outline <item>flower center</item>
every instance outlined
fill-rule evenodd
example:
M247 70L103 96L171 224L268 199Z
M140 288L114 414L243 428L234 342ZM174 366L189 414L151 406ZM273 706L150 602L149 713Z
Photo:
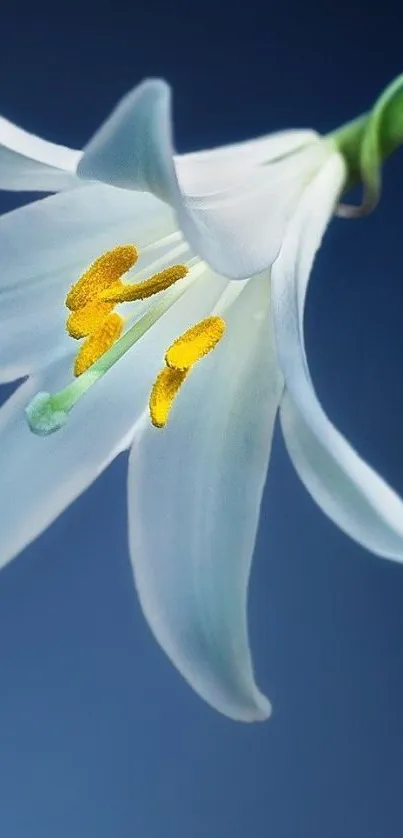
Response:
M66 298L66 305L70 312L66 322L66 328L70 336L77 340L85 338L74 361L74 374L76 379L59 392L52 394L39 392L27 407L26 412L30 429L40 435L47 435L57 430L66 423L70 411L84 393L120 359L204 272L204 267L197 259L195 265L176 264L157 273L144 281L125 285L121 278L137 263L138 251L134 245L121 245L102 255L92 264L72 287ZM165 425L174 400L192 367L215 347L224 335L226 323L219 317L211 316L190 328L169 347L165 354L165 366L158 375L152 387L149 402L150 418L155 427L161 428ZM164 291L157 303L124 332L124 318L113 310L116 305L146 299ZM186 278L186 283L178 282Z

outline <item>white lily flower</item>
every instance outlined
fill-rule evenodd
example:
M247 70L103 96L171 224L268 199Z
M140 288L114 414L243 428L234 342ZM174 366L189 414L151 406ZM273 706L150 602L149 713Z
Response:
M335 146L312 131L288 131L211 151L175 156L170 135L169 89L163 82L150 80L126 97L81 153L46 143L3 120L0 124L0 188L62 192L0 217L0 370L3 381L29 376L0 411L0 446L1 566L7 562L44 530L120 453L129 448L128 503L130 552L139 600L155 637L182 675L206 702L233 719L250 721L268 718L271 704L256 686L248 641L246 610L247 587L275 421L279 405L284 439L299 475L320 507L346 532L377 554L400 560L403 555L403 505L399 498L361 459L325 416L310 381L303 340L303 314L306 290L314 256L346 180L346 166ZM118 310L127 318L123 336L97 345L74 381L72 371L78 348L65 328L67 293L93 260L112 250L90 273L98 289L95 302L121 303L119 285L100 291L108 258L115 269L123 253L139 251L139 263L129 273L135 293ZM148 288L157 293L162 271L166 289L146 303L132 300ZM85 305L69 299L73 320Z

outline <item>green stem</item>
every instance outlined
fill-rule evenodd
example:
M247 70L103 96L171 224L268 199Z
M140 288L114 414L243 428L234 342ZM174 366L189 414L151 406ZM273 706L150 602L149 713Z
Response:
M359 153L367 125L370 114L366 113L345 124L335 131L328 135L336 144L338 149L344 157L347 164L348 174L348 181L346 185L346 191L361 181Z
M366 113L346 124L329 136L347 161L348 177L345 188L345 192L359 182L363 183L365 196L364 203L368 209L374 207L380 195L381 187L381 174L382 164L397 148L403 144L403 75L400 75L385 89L370 112Z

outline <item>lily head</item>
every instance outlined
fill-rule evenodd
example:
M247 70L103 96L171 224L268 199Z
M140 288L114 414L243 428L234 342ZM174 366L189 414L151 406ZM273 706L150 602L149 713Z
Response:
M289 131L210 151L177 156L172 149L168 86L154 80L141 85L120 104L81 153L49 144L4 121L0 122L0 187L59 193L0 217L1 380L29 376L0 411L2 540L1 561L4 565L55 519L123 450L130 449L128 472L128 508L130 552L140 604L155 637L187 681L211 706L234 719L249 721L267 718L271 705L256 685L249 647L246 610L247 588L275 420L279 411L286 446L303 483L325 513L357 541L378 554L400 560L403 555L403 505L399 498L362 460L326 417L312 386L304 347L303 316L307 286L315 254L350 176L348 166L334 139L323 139L313 131Z

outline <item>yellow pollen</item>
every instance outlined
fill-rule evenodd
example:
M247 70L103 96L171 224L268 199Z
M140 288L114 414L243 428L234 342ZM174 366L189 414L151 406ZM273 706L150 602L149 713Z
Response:
M70 336L76 339L82 338L93 333L100 327L107 317L113 310L114 304L95 300L89 302L81 308L71 312L66 322L66 328Z
M168 367L183 371L189 369L198 361L214 349L225 333L225 322L221 317L215 316L210 316L189 329L174 342L168 349L165 355L165 360Z
M158 428L163 428L167 421L174 400L180 389L187 375L187 371L178 370L165 367L158 375L152 388L149 401L149 406L151 421L154 426Z
M181 264L177 264L166 269L143 282L129 285L120 284L116 284L109 287L98 296L101 300L116 303L114 304L133 301L145 299L167 289L172 285L187 275L188 269L186 265Z
M100 297L101 293L111 285L115 285L120 278L135 265L138 258L137 248L133 245L121 245L105 253L97 259L92 264L72 287L69 292L66 299L66 306L73 311L83 307L90 301Z
M224 335L226 326L225 321L219 316L210 316L189 329L174 342L168 349L165 355L166 367L158 374L151 391L149 402L149 409L152 424L158 428L163 428L167 422L174 400L193 365L215 348L217 344Z
M107 350L111 348L116 341L120 336L122 332L124 322L122 317L115 313L111 313L104 321L97 330L93 332L87 340L82 345L76 357L74 367L74 374L77 378L96 362Z

